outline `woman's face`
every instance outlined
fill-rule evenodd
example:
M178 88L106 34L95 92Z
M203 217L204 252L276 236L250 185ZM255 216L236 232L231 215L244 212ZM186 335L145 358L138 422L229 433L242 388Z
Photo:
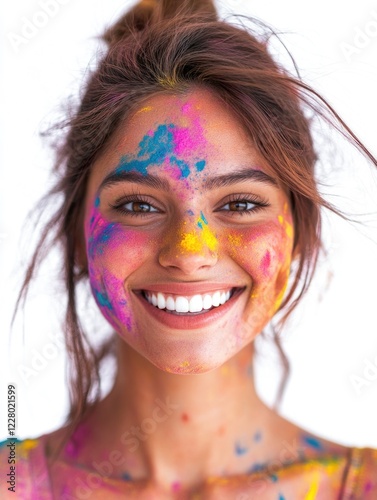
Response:
M175 373L200 373L218 367L250 343L269 321L281 304L289 274L294 234L288 198L269 168L257 153L233 113L209 91L199 90L183 96L160 95L150 99L118 131L105 151L93 165L89 181L85 209L85 235L90 283L96 301L103 314L124 341L152 363L163 370Z

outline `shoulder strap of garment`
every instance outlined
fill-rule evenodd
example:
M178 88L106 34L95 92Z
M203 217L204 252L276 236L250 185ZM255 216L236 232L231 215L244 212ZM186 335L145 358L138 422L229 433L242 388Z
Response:
M377 496L377 450L369 448L352 448L350 454L344 477L341 500L359 500L357 499L374 500Z

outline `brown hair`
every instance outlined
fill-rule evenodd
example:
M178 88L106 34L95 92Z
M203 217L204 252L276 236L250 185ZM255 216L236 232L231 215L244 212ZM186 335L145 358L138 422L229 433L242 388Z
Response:
M297 264L289 290L280 309L280 327L299 302L311 282L321 246L321 207L340 213L320 196L315 180L316 155L311 134L311 117L319 117L332 126L376 165L375 159L323 98L298 78L291 75L274 61L268 51L268 39L273 31L266 29L264 35L256 35L251 30L219 20L212 1L196 0L143 0L103 34L107 49L97 67L88 77L79 107L65 125L67 132L63 143L58 147L55 168L59 180L47 196L61 199L60 205L45 227L27 271L16 308L27 293L29 285L49 243L61 244L63 252L63 273L67 296L65 334L67 347L72 365L70 385L71 408L67 422L73 425L81 419L89 407L90 397L99 400L99 365L110 348L110 342L95 351L81 325L77 310L77 284L88 277L87 270L80 267L77 257L78 242L82 237L82 207L91 166L118 127L142 101L159 93L186 92L196 85L211 90L235 112L259 152L266 160L290 195L294 218ZM274 338L287 372L289 364L279 343L280 328L276 328Z

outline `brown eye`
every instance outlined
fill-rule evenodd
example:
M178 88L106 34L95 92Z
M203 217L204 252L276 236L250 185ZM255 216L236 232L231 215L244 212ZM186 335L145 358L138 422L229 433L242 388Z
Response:
M123 206L126 212L139 213L144 213L157 212L157 211L153 206L148 203L144 202L133 201L125 204Z
M230 212L231 211L244 211L249 209L248 205L253 205L245 201L233 201L228 204Z
M241 200L243 199L239 200L236 200L228 202L227 204L222 207L222 211L237 212L249 212L255 210L255 208L260 204L256 203L253 203L247 200Z

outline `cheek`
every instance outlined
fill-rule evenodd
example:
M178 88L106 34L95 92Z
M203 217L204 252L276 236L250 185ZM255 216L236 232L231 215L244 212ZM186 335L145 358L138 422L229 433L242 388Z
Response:
M252 298L261 300L276 311L279 307L287 285L290 269L293 240L293 230L290 235L287 226L275 221L264 225L242 229L237 231L233 230L227 237L227 244L228 252L238 265L244 269L250 277L252 282Z
M86 237L89 277L92 291L95 299L103 315L117 331L125 327L131 331L133 322L129 304L129 293L124 285L125 281L132 272L139 267L143 259L143 249L147 248L147 238L136 231L128 231L118 223L111 223L104 218L97 209L94 209L86 226Z

